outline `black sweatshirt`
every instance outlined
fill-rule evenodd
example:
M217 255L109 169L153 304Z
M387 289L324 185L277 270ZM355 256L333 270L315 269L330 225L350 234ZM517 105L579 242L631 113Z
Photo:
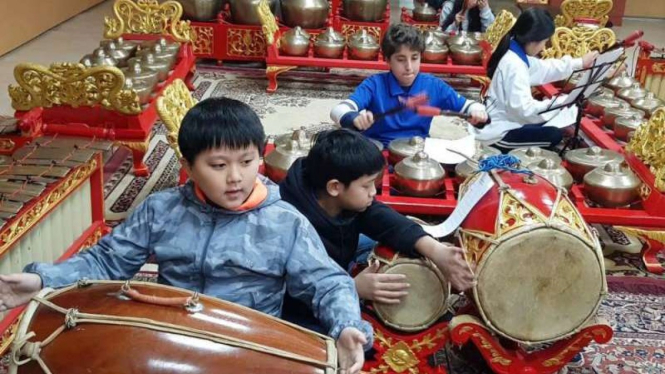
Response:
M343 212L339 217L330 217L327 213L318 203L315 192L307 183L304 177L304 165L302 157L294 163L289 170L287 176L280 184L280 192L282 199L296 207L301 213L307 217L318 233L330 257L344 269L348 269L350 262L354 259L358 244L359 237L361 233L409 257L418 256L414 246L420 238L427 235L421 226L382 203L375 201L364 212ZM304 314L306 306L289 297L285 297L283 317L292 322L300 324L305 320L312 322L311 310Z

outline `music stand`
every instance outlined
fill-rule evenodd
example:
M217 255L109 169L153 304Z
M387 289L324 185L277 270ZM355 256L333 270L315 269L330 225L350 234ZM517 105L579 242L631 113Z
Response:
M616 49L600 55L592 67L577 70L566 80L565 84L568 84L572 76L578 73L584 74L575 87L571 90L569 94L560 93L555 96L547 109L538 114L542 114L565 108L576 106L578 111L576 116L574 132L573 136L565 142L564 146L560 152L562 156L568 148L574 149L578 146L580 141L579 132L583 115L584 101L595 91L599 88L607 76L611 66L618 60L623 52L623 49ZM562 101L557 99L565 97Z

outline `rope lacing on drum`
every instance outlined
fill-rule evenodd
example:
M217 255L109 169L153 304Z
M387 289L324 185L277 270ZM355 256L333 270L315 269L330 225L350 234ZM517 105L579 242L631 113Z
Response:
M479 161L478 166L478 170L481 172L489 172L496 169L504 170L516 173L532 175L533 173L531 170L520 168L520 160L516 156L512 155L493 155Z

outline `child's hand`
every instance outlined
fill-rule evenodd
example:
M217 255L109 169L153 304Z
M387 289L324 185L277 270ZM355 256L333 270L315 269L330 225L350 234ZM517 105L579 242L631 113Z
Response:
M595 60L599 55L600 54L596 51L591 51L593 52L589 52L582 57L583 62L583 66L584 68L588 68L592 66Z
M39 275L31 273L17 273L19 274L0 275L0 311L5 311L27 303L36 293L42 289L42 281Z
M365 110L365 111L360 112L360 114L354 119L353 124L358 130L363 131L369 128L373 125L374 121L373 113Z
M489 5L489 0L478 0L478 7L481 9L487 8Z
M336 343L338 358L338 363L341 374L359 374L364 363L364 354L363 345L367 344L367 340L363 333L355 328L349 327L342 330L342 331Z
M485 106L479 103L473 103L469 108L469 113L471 117L469 121L472 125L481 124L485 124L488 119L488 115Z
M381 303L390 304L398 304L401 298L408 295L407 289L411 286L405 282L407 276L400 274L378 274L379 263L376 261L372 261L369 266L355 277L354 280L359 297L365 300L370 300Z
M464 258L464 253L461 248L449 245L440 244L440 247L429 258L443 273L446 279L450 282L452 287L459 291L464 291L472 287L474 283L474 276L468 264Z
M458 26L462 24L462 23L465 19L465 18L464 14L460 12L455 15L455 22Z

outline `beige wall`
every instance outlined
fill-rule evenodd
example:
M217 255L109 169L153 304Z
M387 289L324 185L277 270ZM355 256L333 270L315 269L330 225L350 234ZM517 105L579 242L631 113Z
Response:
M665 0L627 0L625 8L625 16L636 17L665 18Z
M0 20L0 55L4 54L68 19L105 0L0 0L2 4L2 20Z

